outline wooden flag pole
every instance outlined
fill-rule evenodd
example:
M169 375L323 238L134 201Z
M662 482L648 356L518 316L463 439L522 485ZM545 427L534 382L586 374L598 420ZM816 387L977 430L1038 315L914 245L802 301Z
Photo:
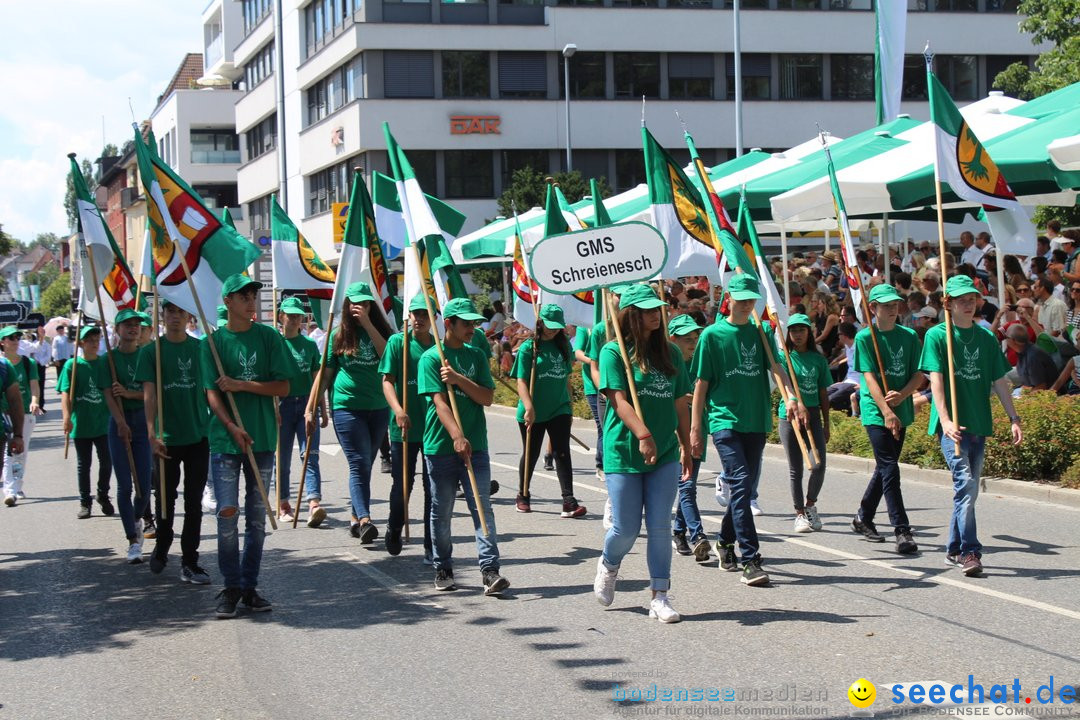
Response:
M529 291L531 304L534 314L533 348L528 389L530 402L534 402L535 392L535 382L540 338L538 326L540 321L537 303L537 293L533 293L531 277L526 272L526 278L529 285ZM525 450L524 498L529 498L529 491L533 469L531 461L532 425L526 427Z
M776 364L770 341L764 331L759 315L755 309L753 313L753 317L761 340L765 349L767 358L771 366L775 366ZM796 438L806 465L811 468L817 467L811 461L805 441L802 436L802 433L797 430L795 433ZM774 379L780 391L782 398L782 402L786 403L789 397L788 391L779 373L776 373ZM793 385L797 385L797 380L792 379ZM807 434L810 435L808 427Z
M610 294L605 294L609 314L612 318L612 323L621 355L627 375L627 379L635 412L640 420L644 423L645 422L641 408L635 381L633 375L633 370L625 344L614 305L613 301Z
M408 480L409 448L408 431L402 433L402 455L401 462L402 474L401 478L402 482L403 517L404 537L407 542L410 538L409 517L409 493ZM401 406L407 417L408 409L408 368L409 346L409 312L407 308L403 315L402 381Z
M327 330L321 361L311 389L305 410L305 421L307 415L311 413L314 423L314 413L321 395L321 389L322 379L328 356L334 319L334 313L332 308L328 315ZM304 488L306 475L310 457L313 434L313 430L306 430L305 448L298 488L297 501L292 524L294 530L297 526Z
M161 343L159 329L160 308L159 303L159 294L155 286L153 315L155 344L155 376L157 380L155 390L156 395L157 433L157 439L163 443L163 380L161 366ZM168 519L167 492L165 474L165 459L158 455L159 491L159 502L161 509L161 519Z
M947 368L950 390L950 413L952 422L958 426L958 408L955 370L953 330L953 322L949 302L949 297L946 293L943 297L943 303L945 314L947 357ZM944 232L941 182L937 174L937 165L935 161L935 183L937 218L937 223L939 239L939 257L941 261L941 277L946 280L947 263L946 259L947 249ZM961 454L961 442L954 442L954 453L958 458Z
M888 382L885 372L885 368L879 346L876 328L874 324L874 319L871 313L868 300L868 294L865 289L862 282L862 269L856 264L854 270L859 283L860 301L863 310L867 328L869 329L882 384L882 388L885 394L889 393Z
M497 382L498 382L504 387L518 397L518 391L511 384L501 377L497 376L494 376ZM587 452L592 452L592 448L586 443L572 433L570 433L570 439L575 442Z
M798 376L795 370L791 356L791 352L787 351L783 352L786 362L787 370L792 381L793 390L798 403L805 405L803 401L801 390L798 383ZM809 427L805 427L806 434L806 438L809 442L809 447L813 457L813 463L807 463L813 469L821 465L821 455ZM798 439L802 441L801 433L795 432ZM756 315L755 310L755 320L758 320L760 328L760 320ZM765 338L764 332L762 327L762 337ZM802 447L804 454L806 453L806 448ZM814 340L811 336L811 344ZM771 348L768 349L771 355ZM827 408L823 411L828 412Z
M75 398L76 381L78 362L78 355L81 329L83 321L83 313L80 309L77 314L75 349L72 359L72 368L69 391L68 392L68 401L71 414L74 416L76 396ZM70 433L65 434L64 455L64 460L68 459L70 440Z

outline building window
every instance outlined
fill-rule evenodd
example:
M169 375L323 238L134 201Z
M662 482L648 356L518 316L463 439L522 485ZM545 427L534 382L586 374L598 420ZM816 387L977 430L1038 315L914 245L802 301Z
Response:
M771 56L767 54L749 53L743 53L741 59L743 100L769 100L771 96ZM727 99L732 100L735 96L735 77L734 54L728 54L725 59L727 82Z
M249 221L249 227L252 233L253 238L257 238L261 231L269 232L270 226L270 195L255 199L247 204L247 217Z
M606 57L604 52L578 52L570 58L569 67L571 94L571 98L604 98L606 94ZM564 64L567 60L559 54L559 66L560 97L565 97L564 81L565 77Z
M342 30L360 8L362 0L316 0L303 9L305 33L305 57L310 56L324 45Z
M444 154L445 195L449 198L489 198L494 196L492 157L492 152L485 150L446 150Z
M829 10L873 10L873 0L829 0Z
M503 98L544 98L547 94L547 69L546 54L542 52L498 52L499 96Z
M777 8L783 10L817 10L821 9L820 0L778 0L777 4Z
M789 100L808 100L821 99L823 90L822 75L822 56L808 54L788 55L779 55L780 99Z
M977 0L935 0L935 11L942 12L978 12L978 4Z
M308 176L308 216L329 211L333 203L347 202L351 188L350 183L352 172L351 168L352 160L347 160Z
M557 0L557 4L560 6L593 6L598 7L603 5L603 0Z
M985 58L986 68L986 79L985 88L993 90L1002 89L995 84L997 75L1014 63L1019 63L1025 66L1029 66L1029 60L1027 56L999 55L990 55Z
M207 207L212 210L217 210L228 207L237 207L238 203L237 186L234 184L227 184L223 185L198 185L191 187L203 200Z
M327 76L317 82L306 90L307 104L307 127L327 117L355 99L356 76L362 76L362 66L360 56L333 71Z
M714 74L713 59L712 54L696 53L671 53L668 57L669 97L673 99L709 99L713 97Z
M269 15L272 9L272 5L271 0L243 0L244 32L245 36L249 34L261 23L263 19Z
M874 57L870 55L854 55L838 54L831 56L831 96L833 100L867 100L875 98L874 81L875 74L874 63Z
M528 168L544 174L549 173L549 152L545 150L502 150L501 154L501 170L502 186L504 190L510 187L514 172L523 168ZM519 212L523 212L529 208L518 208Z
M639 99L643 96L655 98L659 97L659 53L613 53L614 66L615 94L616 98L634 98Z
M489 53L484 51L441 51L442 63L443 98L490 98L490 66Z
M434 70L433 55L432 51L412 50L404 50L392 51L388 50L383 52L384 75L384 96L388 98L434 98Z
M429 194L435 195L437 190L436 154L434 150L410 150L407 155L415 176L421 188Z
M245 89L250 91L275 72L275 46L273 40L256 53L244 67Z
M902 100L928 100L928 94L925 61L923 55L906 55L904 61L902 88Z
M237 135L231 130L192 130L190 134L191 154L191 162L205 164L235 164L240 162L240 154Z
M978 95L977 78L977 57L973 55L941 55L935 57L934 64L935 74L954 100L963 101L971 101L977 99Z
M246 139L247 157L249 161L275 149L277 142L276 114L272 114L245 133Z
M639 148L637 149L615 150L616 192L623 192L633 188L642 183L646 182L643 151Z
M1019 4L1018 0L986 0L986 12L998 12L1010 14L1017 14Z
M610 175L609 164L609 151L605 149L582 149L575 147L572 153L572 169L580 172L583 178L594 178L598 180L604 179L606 181ZM558 152L558 169L565 170L565 148L560 148Z

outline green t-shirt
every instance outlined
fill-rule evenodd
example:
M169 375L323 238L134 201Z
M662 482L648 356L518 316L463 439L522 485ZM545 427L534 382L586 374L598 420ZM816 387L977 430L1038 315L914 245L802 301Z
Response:
M580 350L588 356L590 340L590 330L580 326L576 328L574 341L572 346L574 351ZM585 363L581 363L581 372L583 384L583 391L585 395L596 395L596 389L591 377L590 366Z
M18 384L23 400L24 413L28 413L30 409L31 394L30 387L30 379L38 380L37 362L32 359L20 356L19 361L13 365L7 358L2 359L8 365L7 379L0 390L5 392L0 392L0 412L7 413L9 408L6 394L6 389L12 384Z
M493 355L491 344L483 330L478 327L474 329L473 336L469 343L473 347L477 348L483 353L484 357L490 359Z
M792 364L798 377L798 382L803 404L807 407L820 407L820 398L819 391L828 388L831 383L831 375L826 358L819 352L815 351L803 352L796 351L791 354ZM787 363L784 351L778 351L776 359L781 368L787 370ZM786 419L786 404L782 402L779 405L778 415L780 419Z
M407 411L410 422L408 441L413 443L422 441L424 436L427 399L418 395L418 371L420 359L425 352L434 346L434 339L427 345L421 344L413 333L410 333L408 351L408 384ZM393 377L395 389L400 402L402 390L402 365L404 345L403 334L397 333L389 338L378 368L380 375ZM392 417L389 429L390 441L395 442L403 442L402 432Z
M136 391L140 394L138 399L123 398L121 402L124 410L142 409L144 405L142 398L142 383L136 380L136 376L141 349L137 348L131 352L124 352L117 348L113 348L111 353L116 372L116 381L129 391Z
M239 380L262 382L290 380L299 370L282 336L270 326L255 323L246 331L238 334L225 327L220 328L205 342L201 356L203 387L207 389L217 389L216 382L219 377L208 342L214 342L226 376ZM274 409L277 398L245 392L233 393L243 426L252 439L254 452L271 452L276 449L278 430ZM231 454L243 454L217 416L212 413L209 428L210 449L212 453ZM222 398L230 415L231 409L223 393Z
M88 438L99 437L107 434L110 413L103 393L111 387L111 377L105 357L100 356L94 360L78 359L78 369L75 373L75 384L72 411L72 438ZM61 394L71 390L71 375L76 359L69 359L62 369L57 389Z
M453 441L439 419L432 395L447 390L441 379L441 363L437 348L432 347L424 353L420 360L418 370L418 393L426 397L425 403L426 409L424 432L424 454L430 456L454 454ZM466 345L460 348L451 348L444 345L444 352L451 367L459 373L485 388L494 388L488 360L479 349L471 345ZM488 444L484 407L476 403L459 388L455 388L461 428L465 436L470 442L473 450L486 452Z
M321 359L321 355L315 342L308 338L299 334L292 338L285 338L286 344L290 350L299 369L299 373L290 380L289 397L299 396L309 397L313 382L314 373L317 372Z
M897 325L890 331L875 330L882 361L885 366L887 384L890 390L900 391L919 370L919 360L921 348L917 333L912 329ZM859 372L873 372L880 382L880 373L870 329L865 327L856 334L855 342L854 369ZM884 419L877 404L867 389L860 393L861 420L864 426L874 425L884 426ZM914 420L913 398L909 397L893 409L903 427L909 426Z
M954 328L953 340L957 396L957 416L954 421L969 433L987 437L993 433L990 400L991 385L1011 369L997 340L991 332L977 325L966 329ZM951 379L948 372L947 353L947 337L944 322L931 328L926 332L919 368L925 372L941 372L944 377L944 390L946 398L950 398ZM936 407L932 402L928 434L935 435L940 427Z
M532 393L536 422L545 422L554 417L572 413L567 379L572 369L572 360L566 360L554 341L541 341L536 365L535 385ZM520 345L510 377L522 379L528 384L531 374L534 340L530 339ZM518 423L524 423L524 403L519 399L516 416Z
M358 344L356 352L351 355L337 354L332 350L336 329L328 339L331 349L327 358L327 368L337 370L331 390L331 408L350 410L374 410L387 408L388 405L382 391L379 369L380 358L370 337L364 331L358 332Z
M604 420L604 469L606 473L645 473L679 458L679 444L677 436L678 418L674 403L690 392L689 377L678 347L669 342L669 351L675 371L671 377L651 367L646 374L635 364L633 368L633 376L641 408L641 413L657 447L657 461L655 465L646 465L639 449L639 442L619 417L613 403L609 403ZM626 392L629 400L630 388L617 341L610 341L600 351L600 391L621 390Z
M206 437L210 418L203 381L202 346L204 342L189 336L179 343L175 343L162 336L160 340L161 349L161 368L163 380L161 389L162 440L168 446L180 446L196 444ZM141 349L136 379L140 382L156 382L156 342L151 342Z
M725 317L702 331L692 364L693 372L698 379L708 382L708 406L709 434L726 429L747 433L767 433L772 429L768 357L758 327L751 322L738 326L731 324Z

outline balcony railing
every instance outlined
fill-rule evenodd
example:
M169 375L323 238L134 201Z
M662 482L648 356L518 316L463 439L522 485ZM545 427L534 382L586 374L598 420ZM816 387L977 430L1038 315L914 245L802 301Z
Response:
M191 150L191 162L197 164L239 164L241 161L241 154L239 150L227 150L213 151Z

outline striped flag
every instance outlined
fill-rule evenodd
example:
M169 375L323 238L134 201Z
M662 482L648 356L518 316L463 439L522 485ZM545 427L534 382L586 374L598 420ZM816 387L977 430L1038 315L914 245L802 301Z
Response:
M904 48L906 31L907 3L902 0L880 0L874 3L875 17L875 92L877 125L881 125L896 119L900 111L904 61Z
M863 305L862 298L864 291L871 279L860 266L857 260L846 211L840 190L830 150L823 133L822 140L827 163L827 170L834 202L834 208L839 230L845 275L857 319L865 325L869 320L863 317Z

